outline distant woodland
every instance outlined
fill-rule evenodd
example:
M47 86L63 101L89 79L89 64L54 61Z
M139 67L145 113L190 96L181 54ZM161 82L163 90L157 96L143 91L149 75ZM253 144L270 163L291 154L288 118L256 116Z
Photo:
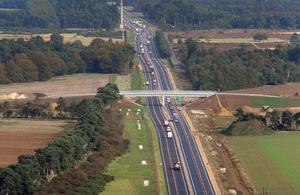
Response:
M88 47L82 45L81 41L76 41L70 45L70 43L64 44L63 41L63 37L58 34L52 34L49 41L45 41L39 36L31 38L28 42L23 39L13 40L4 39L0 41L0 84L4 84L16 82L44 81L49 79L53 76L57 76L76 73L92 72L93 73L119 73L133 65L134 48L130 45L119 43L114 43L111 41L105 41L101 39L94 39Z
M125 4L130 3L133 5L135 11L142 11L145 16L156 21L158 25L166 29L172 30L174 28L184 30L221 28L225 29L236 28L269 28L274 29L278 28L285 29L291 29L300 28L300 0L233 0L189 0L185 1L181 0L125 0Z
M286 47L279 45L273 50L257 50L251 51L244 48L237 49L233 49L226 51L219 51L214 48L208 50L199 48L199 43L189 37L180 50L180 59L183 63L183 66L187 71L188 76L192 82L195 89L206 90L211 90L220 89L221 91L256 87L264 85L272 85L283 84L287 82L300 82L300 45Z
M120 17L119 16L118 8L114 5L108 5L105 0L29 0L0 0L0 21L0 27L18 27L35 28L35 27L44 28L104 28L108 30L114 29L117 25Z

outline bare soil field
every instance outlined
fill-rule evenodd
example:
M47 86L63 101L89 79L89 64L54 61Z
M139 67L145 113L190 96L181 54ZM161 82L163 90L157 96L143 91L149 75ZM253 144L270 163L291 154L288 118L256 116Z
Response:
M99 37L87 37L80 35L75 34L77 33L62 33L59 35L63 36L64 40L63 39L64 43L72 43L76 41L76 40L80 40L84 46L89 46L92 41L96 38L100 38L108 42L109 38ZM27 41L28 40L33 37L39 36L43 38L45 42L46 41L49 41L50 39L51 34L42 34L22 35L8 34L4 34L0 33L0 40L3 39L15 39L22 38ZM121 39L112 38L113 42L123 42L123 40Z
M212 29L210 30L203 30L183 32L174 32L168 33L174 36L174 42L178 39L186 39L191 37L195 39L200 39L206 42L208 42L211 44L203 44L203 47L208 49L214 47L220 50L227 50L233 48L238 48L241 43L249 44L247 48L250 49L254 49L258 48L263 49L269 48L270 49L276 48L274 47L279 44L284 45L289 45L290 43L289 41L292 34L295 33L299 34L300 32L296 31L281 30L261 29L229 29L225 30L219 29ZM254 42L248 40L253 38L256 33L265 33L270 40L268 41ZM228 39L237 39L236 43L228 42ZM211 39L220 39L216 42L209 40ZM252 43L255 43L256 46L251 46ZM245 39L245 41L241 41L241 39ZM221 39L224 39L223 42Z
M39 148L43 148L48 145L49 142L58 138L61 137L69 124L67 121L43 121L39 120L37 121L33 120L11 119L0 119L0 167L4 167L10 165L8 164L17 163L17 159L19 155L26 154L35 154L34 150Z
M73 74L75 75L70 75L52 78L51 80L42 82L42 81L27 83L15 83L7 85L0 85L0 94L6 94L16 93L21 94L25 93L29 97L35 97L31 94L34 94L42 97L54 95L78 94L91 93L97 93L97 88L105 86L110 80L111 75L91 74Z
M288 83L288 84L272 86L265 86L254 88L237 90L231 91L227 91L229 92L240 93L259 94L271 95L284 96L293 96L297 93L300 92L300 83Z

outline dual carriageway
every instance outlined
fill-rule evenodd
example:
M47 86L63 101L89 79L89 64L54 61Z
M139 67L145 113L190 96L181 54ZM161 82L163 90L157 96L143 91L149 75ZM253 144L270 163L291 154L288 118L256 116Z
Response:
M173 111L169 109L170 104L175 107L179 106L179 102L177 102L175 98L171 98L171 102L167 103L167 107L160 106L165 99L161 99L158 97L148 96L146 98L149 114L155 126L158 136L162 161L168 194L203 194L208 195L215 194L213 189L202 159L196 144L186 120L182 113L177 110ZM131 26L131 30L138 28L139 36L136 37L135 44L139 61L140 61L144 71L145 79L145 84L148 80L149 85L146 85L146 90L152 91L159 90L172 91L173 87L165 66L160 60L155 48L153 40L154 36L152 31L146 28L140 28L136 25L131 23L126 19L125 21L127 26ZM171 139L167 137L166 125L164 127L164 119L170 120L172 132L175 137ZM173 166L175 161L180 161L183 166L180 170L174 170ZM175 111L179 117L179 122L175 123L171 118L171 113ZM150 75L149 65L147 65L147 59L150 59L150 63L154 68L154 75ZM147 40L151 41L149 45L146 44ZM144 54L142 54L141 48L144 48ZM144 47L140 47L142 43Z

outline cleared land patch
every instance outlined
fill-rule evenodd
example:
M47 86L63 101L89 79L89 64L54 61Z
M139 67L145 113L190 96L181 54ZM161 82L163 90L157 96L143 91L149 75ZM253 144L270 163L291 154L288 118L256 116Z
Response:
M263 189L263 186L268 186L268 189L274 194L300 194L300 185L298 181L300 181L300 157L299 153L300 143L299 141L300 137L300 132L280 132L274 135L254 137L242 137L230 138L228 141L230 145L238 157L257 187L262 193Z
M70 130L70 122L58 120L59 121L51 121L14 119L0 119L0 157L1 155L0 163L0 167L4 167L10 165L8 164L17 163L17 159L19 155L26 154L35 154L34 150L39 148L43 148L48 145L49 142L58 138L62 136L64 131Z
M97 88L102 87L109 83L109 79L111 75L95 74L75 74L71 75L56 77L53 78L48 81L42 81L27 83L15 83L7 85L0 85L0 94L9 94L15 92L19 94L26 93L39 93L47 95L47 96L54 95L74 94L95 93L97 92Z

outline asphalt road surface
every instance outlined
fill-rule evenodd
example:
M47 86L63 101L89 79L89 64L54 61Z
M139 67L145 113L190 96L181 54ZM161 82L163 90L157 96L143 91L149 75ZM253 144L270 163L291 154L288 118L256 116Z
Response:
M188 125L182 113L176 109L179 104L177 100L171 97L171 102L166 103L166 108L162 108L162 98L154 97L147 97L147 103L149 114L156 128L158 136L162 161L168 194L209 194L207 195L215 194L211 184L202 159ZM154 46L153 36L153 32L146 28L140 28L136 24L132 24L129 20L125 20L127 26L134 30L138 27L139 36L137 36L135 44L138 57L143 67L145 78L145 83L149 82L149 85L146 85L146 90L173 90L171 82L164 65L159 59ZM172 123L172 133L177 135L179 142L176 143L173 135L172 139L167 137L167 126L163 125L165 120L169 120L169 123ZM187 173L183 173L183 169L177 170L173 170L175 160L186 164L187 169ZM172 115L175 112L179 118L179 122L174 122ZM154 75L150 75L150 65L154 68ZM179 146L183 154L181 159L179 153ZM147 59L150 59L150 64L147 64ZM142 54L142 48L144 48L144 54ZM150 44L147 44L147 40L149 40ZM173 109L169 108L173 105Z

